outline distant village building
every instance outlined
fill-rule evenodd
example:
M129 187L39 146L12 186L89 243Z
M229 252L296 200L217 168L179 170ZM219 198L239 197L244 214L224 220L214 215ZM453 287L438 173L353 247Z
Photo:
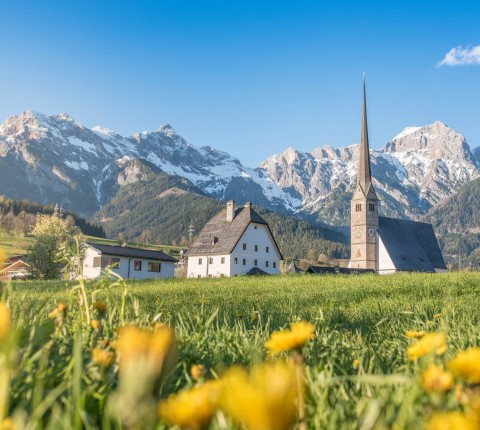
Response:
M26 260L25 256L15 256L7 259L4 264L4 267L0 269L0 281L17 280L26 280L30 274L30 268Z
M365 80L363 90L363 109L362 128L356 188L351 203L351 256L348 268L355 269L369 269L374 270L381 274L387 274L402 271L435 272L446 271L446 266L431 224L390 218L379 216L379 201L372 183L369 150L366 103Z
M123 246L115 246L93 243L85 243L85 257L82 262L83 266L83 274L86 279L94 279L104 275L106 266L110 266L113 273L120 275L125 279L143 279L166 278L173 278L174 274L176 259L169 255L161 251Z
M209 221L204 227L192 245L187 254L188 260L187 276L191 278L232 276L252 274L280 274L280 262L283 258L267 222L256 212L252 209L251 204L247 202L243 208L235 208L235 201L228 201L227 207Z

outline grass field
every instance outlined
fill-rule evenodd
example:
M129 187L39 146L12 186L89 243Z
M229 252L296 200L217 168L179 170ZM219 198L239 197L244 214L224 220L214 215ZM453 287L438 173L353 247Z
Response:
M81 290L72 290L73 285L62 282L16 282L4 291L11 310L17 339L16 357L11 366L8 413L20 428L166 428L155 413L155 404L172 393L195 384L190 374L191 365L202 364L205 368L204 379L215 379L234 363L249 367L269 359L264 345L273 331L284 329L293 321L304 320L316 325L315 338L304 347L306 391L306 420L308 429L422 429L433 414L440 411L468 411L469 407L458 400L458 388L444 393L426 393L420 383L421 373L430 362L448 363L458 351L480 344L480 273L450 273L437 275L351 276L308 276L154 281L131 281L126 284L87 284L84 299L92 316L100 320L101 327L92 328L86 321L86 308L79 305L78 295ZM117 364L103 370L92 359L92 347L111 349L104 340L117 338L117 327L126 324L149 327L158 322L174 327L178 341L174 363L146 397L132 405L133 385L125 392L127 378ZM449 347L444 356L430 356L414 361L407 360L406 350L414 341L404 335L407 330L446 333ZM210 425L212 429L241 428L222 412L216 412ZM106 316L96 314L90 302L100 299L108 301ZM61 302L68 303L68 314L52 319L47 316ZM477 386L462 384L463 390L476 393Z

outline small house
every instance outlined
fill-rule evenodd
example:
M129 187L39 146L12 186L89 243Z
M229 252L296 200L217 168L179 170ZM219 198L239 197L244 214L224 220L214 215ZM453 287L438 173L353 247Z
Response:
M227 207L211 219L204 227L187 253L188 260L187 277L193 278L210 277L224 277L252 274L267 274L271 275L280 273L280 262L283 258L281 253L267 222L252 208L250 203L246 202L244 207L235 208L235 202L232 200L227 203Z
M173 257L161 251L123 246L116 246L94 243L85 243L85 255L82 263L83 267L83 276L88 279L94 279L100 277L105 274L105 269L109 266L113 273L120 275L125 279L142 279L173 278L175 266L177 260Z

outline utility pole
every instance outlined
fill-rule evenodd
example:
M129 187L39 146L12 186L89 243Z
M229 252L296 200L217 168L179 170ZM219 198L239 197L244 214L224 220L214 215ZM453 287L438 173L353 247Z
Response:
M188 228L189 245L190 247L192 243L193 236L195 232L194 226L191 223Z

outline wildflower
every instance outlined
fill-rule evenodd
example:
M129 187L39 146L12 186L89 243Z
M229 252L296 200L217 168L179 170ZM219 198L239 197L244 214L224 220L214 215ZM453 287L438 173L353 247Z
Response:
M423 373L421 381L421 384L424 390L428 392L437 392L444 393L452 388L454 380L453 381L453 376L450 372L446 371L440 366L434 365L430 365Z
M406 337L419 339L420 338L424 337L426 333L423 331L406 331L405 334Z
M143 329L133 326L128 326L120 329L120 334L115 346L120 358L120 370L125 369L133 365L146 366L145 370L155 375L159 375L166 359L174 343L174 334L172 329L168 327L162 327L155 331Z
M438 313L433 316L434 319L438 319L442 317L442 314L440 313Z
M356 359L354 360L352 365L355 370L359 368L360 362L358 359Z
M91 321L91 325L95 331L98 331L101 327L101 321L95 319Z
M16 429L16 425L15 424L12 420L11 418L7 417L0 423L0 430L14 430Z
M249 376L244 369L236 367L231 369L225 374L221 400L221 406L233 419L243 424L250 430L263 430L267 429L286 430L292 427L296 418L296 403L299 394L294 367L282 362L274 362L259 365L253 368Z
M193 379L197 381L201 379L204 373L204 366L200 364L198 365L192 365L190 372Z
M315 328L312 324L302 321L296 323L292 323L290 330L285 330L272 333L269 340L265 344L266 348L273 354L289 350L300 349L305 345L307 341L311 339L314 333Z
M107 302L105 301L95 301L92 306L96 310L102 315L106 313L108 306Z
M432 417L427 423L426 430L473 430L477 429L476 422L471 418L466 416L460 412L436 412Z
M211 420L217 409L221 390L221 381L217 380L213 380L196 386L189 390L183 390L176 394L169 396L168 399L160 403L159 408L159 412L161 419L173 425L192 430L199 430L206 429L209 425Z
M63 303L59 303L55 309L51 312L49 313L48 317L51 318L57 317L58 318L62 318L65 316L68 306L67 304Z
M93 348L92 353L93 361L99 366L104 368L108 368L112 366L115 360L115 354L113 351L109 351L104 349L97 348Z
M11 327L11 314L9 308L3 303L5 302L0 302L0 343L2 342L9 336Z
M453 360L449 364L449 368L455 376L463 378L467 381L474 384L480 384L480 347L476 347L467 350L459 352Z
M408 348L407 353L409 360L414 360L421 357L434 353L438 355L444 354L447 348L447 342L445 334L439 333L429 333L425 335L425 336L418 340L413 345Z

